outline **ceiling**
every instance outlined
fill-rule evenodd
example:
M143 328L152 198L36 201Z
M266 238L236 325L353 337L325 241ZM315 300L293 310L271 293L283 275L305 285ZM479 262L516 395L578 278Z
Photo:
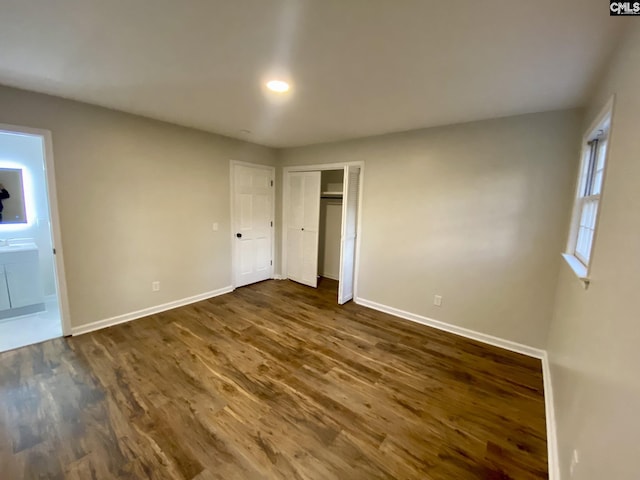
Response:
M0 84L66 97L276 147L288 147L524 113L580 106L593 86L617 40L624 19L609 16L604 0L459 0L453 1L401 0L0 0ZM263 82L274 77L289 79L294 87L287 95L267 94Z

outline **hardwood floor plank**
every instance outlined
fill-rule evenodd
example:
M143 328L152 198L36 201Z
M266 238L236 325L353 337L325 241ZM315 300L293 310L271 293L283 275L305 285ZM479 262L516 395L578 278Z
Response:
M269 281L242 288L229 294L78 337L59 339L0 354L0 471L3 479L180 479L187 480L238 479L428 479L547 479L545 418L541 365L537 360L400 319L350 303L340 306L336 302L337 282L322 280L317 290L287 281Z

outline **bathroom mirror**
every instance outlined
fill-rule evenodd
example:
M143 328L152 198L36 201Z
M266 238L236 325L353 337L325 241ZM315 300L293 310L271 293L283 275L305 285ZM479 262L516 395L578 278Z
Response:
M0 168L0 224L6 224L27 223L23 182L22 169L16 168Z

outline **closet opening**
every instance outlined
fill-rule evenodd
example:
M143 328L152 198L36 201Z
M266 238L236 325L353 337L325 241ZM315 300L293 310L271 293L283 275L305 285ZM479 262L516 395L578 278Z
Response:
M354 298L357 277L356 272L357 260L362 163L298 167L288 167L284 169L283 212L283 270L285 278L316 288L320 279L328 279L338 282L338 303L342 304Z
M318 265L317 277L339 281L342 220L344 169L338 170L326 170L321 172L321 186L319 232Z

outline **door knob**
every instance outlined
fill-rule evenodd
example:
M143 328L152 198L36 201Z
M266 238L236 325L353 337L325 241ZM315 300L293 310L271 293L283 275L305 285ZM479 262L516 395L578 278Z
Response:
M302 228L301 231L304 231L304 228Z
M239 238L243 237L242 236L242 234L240 233L236 233L236 237Z

